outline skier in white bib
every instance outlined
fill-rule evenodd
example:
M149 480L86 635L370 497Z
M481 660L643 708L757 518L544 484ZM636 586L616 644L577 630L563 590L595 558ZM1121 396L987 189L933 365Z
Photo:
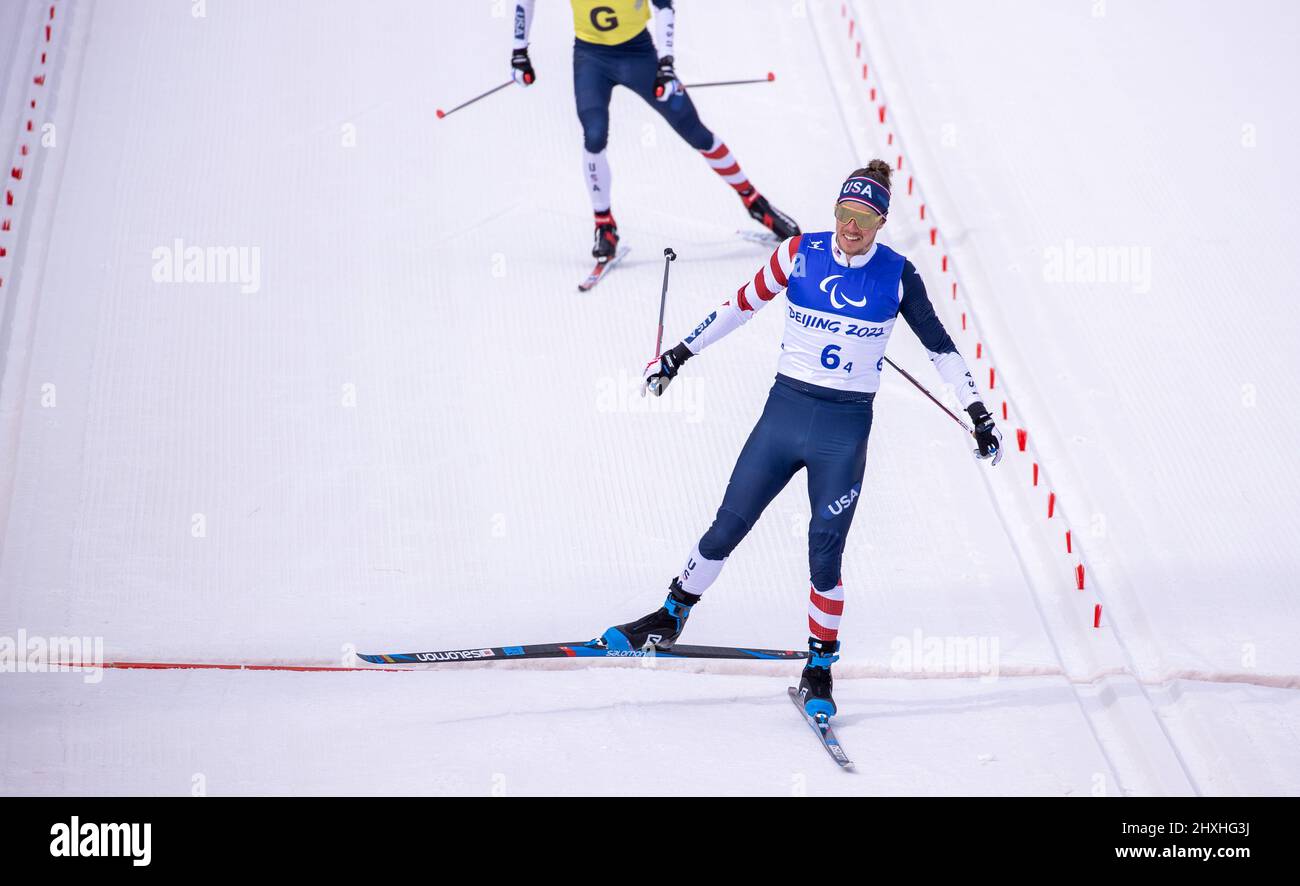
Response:
M844 181L835 206L836 230L793 236L779 245L767 263L729 300L703 320L684 340L645 367L644 384L648 392L660 396L685 362L739 327L784 290L788 304L785 332L775 380L762 415L740 454L715 519L674 579L663 607L635 622L610 628L602 638L613 649L672 648L693 607L768 505L800 468L805 468L813 514L809 528L810 595L808 617L810 656L799 686L809 716L835 714L830 666L839 658L838 629L844 601L840 564L847 536L861 494L873 400L879 385L885 348L897 317L901 316L927 349L940 377L952 387L974 423L978 458L1001 459L1001 437L965 363L935 313L919 274L909 260L875 239L888 216L892 170L884 160L874 160Z

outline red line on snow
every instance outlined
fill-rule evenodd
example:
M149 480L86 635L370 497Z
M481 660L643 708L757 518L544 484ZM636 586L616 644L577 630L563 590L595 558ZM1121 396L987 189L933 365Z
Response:
M161 670L184 669L298 672L353 672L366 671L411 672L409 668L359 667L257 664L233 662L212 663L158 662L106 662L102 664L87 664L79 662L61 662L52 664L54 668L76 670L117 669L126 670Z

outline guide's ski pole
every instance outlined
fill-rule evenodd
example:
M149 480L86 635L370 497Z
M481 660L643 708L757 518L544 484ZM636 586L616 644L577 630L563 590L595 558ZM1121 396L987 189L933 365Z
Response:
M512 79L490 89L458 105L447 111L440 109L436 109L436 115L439 120L510 85L516 82Z
M974 436L973 430L955 414L936 398L910 374L892 361L889 357L885 356L883 360L902 375L945 413L956 422L969 434Z
M718 81L690 84L684 84L685 89L692 89L708 87L750 84L772 82L775 78L775 74L769 71L766 77L760 78L725 81Z

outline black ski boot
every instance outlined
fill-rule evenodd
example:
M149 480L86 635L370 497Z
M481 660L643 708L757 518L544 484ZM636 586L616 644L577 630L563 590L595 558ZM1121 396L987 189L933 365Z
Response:
M741 194L742 199L751 217L772 231L775 235L783 240L801 233L800 229L793 219L773 207L756 189L752 189L749 194Z
M660 651L667 651L671 649L684 627L692 607L700 600L700 596L688 593L682 587L678 578L674 578L670 585L670 593L666 599L663 607L636 621L608 629L600 639L608 649L623 651L638 651L650 647Z
M803 671L798 690L808 716L815 718L822 713L828 718L836 713L836 706L832 697L832 684L831 665L838 660L839 641L824 641L810 636L809 641L810 658Z
M607 262L615 256L619 241L616 222L610 212L596 213L594 240L592 255L598 262L603 263Z

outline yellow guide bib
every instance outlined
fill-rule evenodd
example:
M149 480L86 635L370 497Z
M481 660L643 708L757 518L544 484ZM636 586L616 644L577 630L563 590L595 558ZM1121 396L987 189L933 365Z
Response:
M644 30L651 16L650 0L571 0L576 38L586 42L607 45L621 44L637 36Z

